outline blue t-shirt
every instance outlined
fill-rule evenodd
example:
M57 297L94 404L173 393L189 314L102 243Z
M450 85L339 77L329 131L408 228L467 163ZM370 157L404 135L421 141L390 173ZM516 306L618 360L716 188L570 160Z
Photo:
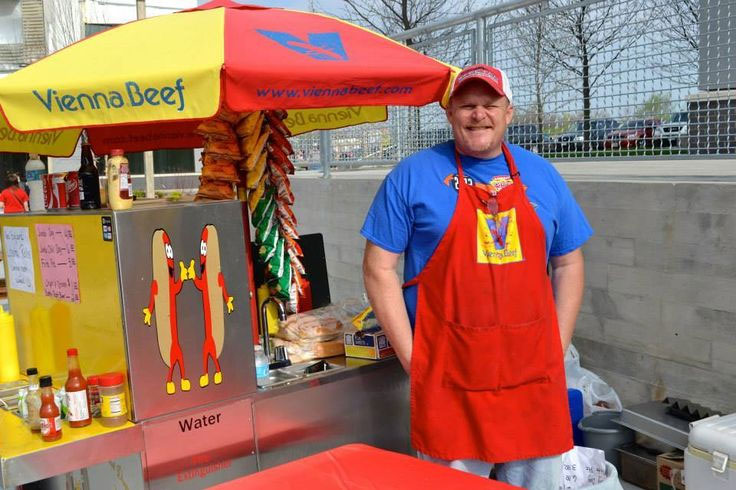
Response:
M450 222L457 202L457 183L454 144L450 141L411 155L399 163L388 175L379 189L365 219L361 232L366 239L383 249L395 253L404 253L404 280L410 280L421 271L436 249ZM574 251L583 245L594 232L561 176L547 160L518 146L508 144L526 190L527 197L536 211L545 230L547 256L558 256ZM462 155L462 164L466 181L473 185L488 185L498 190L510 182L507 163L502 155L492 159L484 160ZM416 286L404 289L404 298L412 325L414 321L417 301Z

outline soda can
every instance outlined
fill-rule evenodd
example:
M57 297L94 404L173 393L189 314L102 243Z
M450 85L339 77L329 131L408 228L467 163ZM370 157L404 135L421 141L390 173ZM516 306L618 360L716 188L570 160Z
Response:
M66 173L65 178L66 195L68 208L73 209L80 209L80 190L78 172L76 171L71 171Z
M55 209L54 205L53 194L53 174L42 174L42 180L44 199L44 205L47 210Z
M67 209L67 197L65 177L65 173L54 173L53 176L53 194L52 198L54 202L54 209Z

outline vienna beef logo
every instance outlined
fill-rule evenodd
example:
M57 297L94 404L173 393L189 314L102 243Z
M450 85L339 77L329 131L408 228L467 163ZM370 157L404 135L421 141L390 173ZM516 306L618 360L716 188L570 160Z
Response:
M49 113L56 112L71 112L104 109L117 109L125 106L134 107L166 105L175 106L177 111L184 111L185 105L183 78L178 78L172 86L154 87L143 87L134 81L127 81L121 91L112 90L107 92L95 92L63 93L49 87L44 93L33 89L32 93Z
M14 142L44 145L54 145L62 135L63 131L38 132L28 133L20 133L5 127L0 127L0 142Z

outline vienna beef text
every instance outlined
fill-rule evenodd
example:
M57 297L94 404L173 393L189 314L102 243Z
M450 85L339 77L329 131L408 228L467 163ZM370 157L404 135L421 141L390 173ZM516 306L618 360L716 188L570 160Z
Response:
M92 93L80 92L75 94L69 93L62 93L52 88L46 89L44 93L33 89L33 94L48 112L84 111L89 110L120 108L127 105L133 107L166 105L175 106L178 112L185 109L185 103L183 79L179 77L172 86L154 87L143 87L135 81L125 82L123 91L96 92Z

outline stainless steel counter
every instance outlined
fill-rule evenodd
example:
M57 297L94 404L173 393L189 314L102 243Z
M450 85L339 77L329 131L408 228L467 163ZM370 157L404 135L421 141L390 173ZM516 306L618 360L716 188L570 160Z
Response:
M150 489L166 488L193 489L203 488L344 444L359 442L404 453L410 453L408 378L396 359L373 361L337 357L328 359L334 369L306 376L289 383L259 390L244 397L233 398L114 429L101 428L98 421L83 429L65 429L64 438L56 443L42 443L38 434L31 434L17 415L0 410L0 425L3 429L0 441L0 488L10 488L140 453L146 482ZM136 481L134 471L128 482Z
M353 358L348 358L344 356L323 359L335 368L329 370L302 376L297 379L274 386L259 387L257 393L253 396L255 400L259 400L277 396L282 396L289 393L321 385L337 382L347 378L368 373L374 370L385 369L390 366L399 365L398 359L392 358L376 361ZM293 372L295 367L303 368L319 361L303 362L277 371Z
M408 378L396 359L361 364L358 360L341 358L348 363L345 368L332 373L328 372L278 389L260 391L254 402L254 415L259 469L264 469L344 444L359 442L404 453L411 452L409 437L409 385Z
M80 469L142 453L144 449L142 431L140 426L130 423L118 428L104 428L96 419L91 426L78 429L71 429L64 423L62 440L49 443L42 442L39 434L32 434L25 423L15 414L0 409L0 424L2 431L0 438L0 488L11 488Z
M199 489L347 443L361 442L383 448L406 453L410 452L408 379L396 359L375 362L340 357L328 359L330 363L340 367L270 388L263 388L246 396L142 422L145 442L146 478L150 489ZM183 424L194 420L214 421L193 430L184 430Z

